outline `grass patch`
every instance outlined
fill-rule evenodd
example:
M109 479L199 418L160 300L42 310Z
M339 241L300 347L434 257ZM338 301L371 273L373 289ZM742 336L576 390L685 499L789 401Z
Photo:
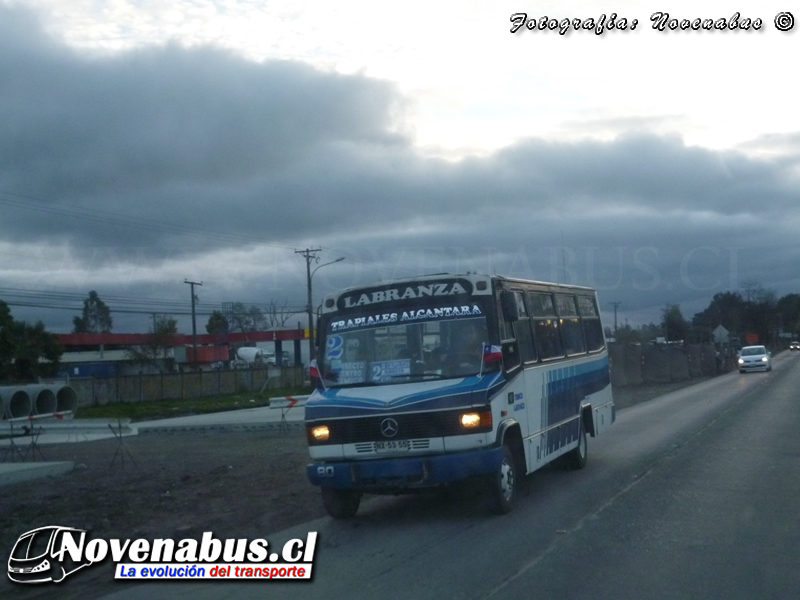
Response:
M246 392L228 395L181 399L169 399L139 402L119 402L96 406L79 408L75 415L76 419L102 418L119 419L129 419L133 422L203 414L269 406L269 397L307 395L313 391L310 387L300 389L271 389L262 394L255 392Z

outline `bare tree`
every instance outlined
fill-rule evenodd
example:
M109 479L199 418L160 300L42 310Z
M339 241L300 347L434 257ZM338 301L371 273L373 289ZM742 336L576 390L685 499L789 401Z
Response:
M153 326L145 344L129 348L128 353L131 358L139 363L152 366L160 372L167 370L167 366L169 350L174 347L177 330L177 320L168 315L159 315L155 317Z
M265 325L264 315L258 307L254 306L247 307L242 303L238 302L233 304L231 314L231 320L230 324L231 330L243 332L257 331L263 329Z
M761 304L772 307L776 304L777 300L776 294L774 291L765 289L760 283L754 280L747 280L742 283L742 287L745 293L745 301L757 304Z
M297 313L288 309L288 301L285 300L282 306L278 306L274 300L270 300L270 301L264 315L268 328L277 328L284 327L291 316Z
M231 305L228 321L229 331L249 332L275 328L284 327L293 314L297 314L296 310L290 309L286 300L281 306L274 300L270 300L266 307L262 309L255 305L247 306L240 302L236 302Z

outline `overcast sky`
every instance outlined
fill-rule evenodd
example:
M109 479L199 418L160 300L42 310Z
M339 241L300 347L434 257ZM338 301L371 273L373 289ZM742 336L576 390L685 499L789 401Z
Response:
M294 250L320 247L318 266L345 257L314 275L314 303L333 289L392 277L467 270L595 286L609 325L618 302L620 323L657 322L666 303L679 303L687 320L706 307L714 294L755 282L779 295L800 291L800 253L796 242L800 219L800 115L796 80L798 31L780 32L774 21L786 2L666 2L491 2L449 1L382 4L364 1L94 0L0 0L0 293L17 319L42 320L53 331L68 332L80 298L96 289L111 307L116 331L146 332L151 315L120 312L127 309L178 313L189 309L189 280L200 282L198 307L207 313L225 302L306 304L305 260ZM523 27L512 35L511 15L525 10L529 19L626 18L628 29L557 32ZM651 20L655 8L679 19L762 19L761 30L656 31ZM16 306L38 298L67 310ZM180 315L181 331L191 332L190 320Z

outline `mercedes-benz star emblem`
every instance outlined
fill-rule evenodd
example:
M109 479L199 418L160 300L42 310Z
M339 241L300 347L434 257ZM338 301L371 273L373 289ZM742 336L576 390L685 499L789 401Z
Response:
M381 432L384 436L388 438L394 437L398 432L398 424L394 419L390 418L386 418L381 422L380 427Z

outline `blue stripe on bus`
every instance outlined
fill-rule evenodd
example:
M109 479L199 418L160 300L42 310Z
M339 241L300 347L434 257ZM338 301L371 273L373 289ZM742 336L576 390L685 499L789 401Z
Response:
M553 369L547 373L547 380L545 388L547 408L547 427L578 415L581 401L589 395L604 389L610 385L608 356L601 360ZM546 445L548 454L577 439L579 434L579 421L576 419L565 425L548 431L546 435Z
M305 408L305 420L349 417L370 416L380 412L389 411L399 413L417 411L440 410L486 403L491 396L504 384L504 377L500 372L480 377L467 377L451 385L439 386L393 397L389 392L397 390L398 386L381 386L377 388L353 388L361 392L367 390L366 395L358 397L353 395L353 389L345 388L334 388L323 390L316 390L309 399Z

